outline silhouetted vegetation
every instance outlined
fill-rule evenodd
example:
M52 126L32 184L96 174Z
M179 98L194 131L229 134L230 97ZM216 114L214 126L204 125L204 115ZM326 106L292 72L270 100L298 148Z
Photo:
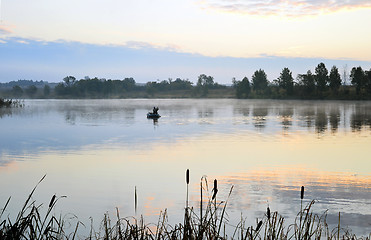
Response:
M53 195L45 212L41 209L43 205L38 205L32 199L35 190L45 176L39 182L31 192L14 221L10 220L9 216L2 220L3 215L10 201L10 197L6 202L4 208L0 210L0 239L81 239L135 239L241 239L246 240L267 239L301 239L305 240L314 239L362 239L369 240L371 235L359 238L348 229L341 226L340 213L337 226L331 229L326 221L327 211L320 215L313 213L312 208L316 201L311 201L303 208L304 196L304 185L298 192L300 199L300 209L293 223L286 223L284 218L276 211L271 212L269 205L265 214L257 218L256 225L248 226L245 219L241 217L238 224L233 226L226 216L228 202L233 190L232 185L226 200L218 199L218 188L217 179L213 181L213 189L209 192L207 179L202 177L200 187L200 208L196 209L188 205L189 169L186 173L187 195L185 208L184 221L171 226L167 221L168 217L166 210L160 213L157 224L145 224L143 217L139 219L132 217L121 218L117 208L117 220L111 220L109 214L105 214L98 232L94 228L92 219L89 236L80 236L79 231L82 227L86 227L76 216L69 218L56 217L52 213L57 202L66 196L59 196ZM135 191L135 210L137 203L137 196ZM73 221L75 226L69 227ZM199 215L195 211L199 209Z
M23 103L22 102L18 100L6 99L0 98L0 108L4 108L19 107L23 107Z
M271 82L267 82L267 76L263 70L256 71L252 76L251 88L246 76L240 82L235 79L232 80L234 88L236 89L236 98L260 98L283 99L329 99L352 100L371 100L371 68L369 71L365 71L360 67L353 67L350 74L351 85L344 85L345 79L344 79L343 83L338 68L333 65L329 73L324 63L321 63L316 66L314 75L309 69L306 74L298 74L295 81L290 70L284 67L279 77Z
M305 73L297 75L295 80L290 69L286 67L282 69L280 76L276 79L269 81L267 75L263 69L256 70L251 77L251 82L246 76L241 80L232 79L232 86L223 85L215 82L213 77L205 74L200 74L195 84L188 79L177 78L174 80L171 78L164 80L150 81L144 84L139 84L132 78L125 78L121 80L114 80L96 77L94 78L84 77L86 78L78 80L73 76L66 76L63 81L57 84L51 84L41 81L20 80L16 82L4 83L0 84L0 96L8 98L234 98L249 98L258 99L262 98L279 99L330 99L353 100L371 100L371 69L365 71L360 67L353 67L349 75L351 79L347 79L347 74L348 73L344 72L343 80L337 67L333 65L329 72L324 63L319 63L315 68L314 74L309 70ZM346 80L350 81L351 85L345 84Z

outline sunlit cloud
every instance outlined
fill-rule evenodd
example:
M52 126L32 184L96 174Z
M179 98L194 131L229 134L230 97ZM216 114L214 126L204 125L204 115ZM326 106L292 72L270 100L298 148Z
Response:
M371 8L371 2L367 0L357 0L353 1L341 0L327 0L323 1L315 0L285 0L287 1L279 0L272 0L268 1L262 0L204 0L199 2L203 6L208 9L212 9L222 11L243 14L269 16L278 16L297 17L318 15L324 13L328 13L335 12L346 9Z
M166 45L164 46L147 42L135 41L129 41L125 43L124 46L133 49L156 49L161 50L172 51L176 52L181 51L181 47L177 45L171 44Z
M0 34L8 34L12 33L12 30L8 27L4 25L0 25Z
M28 44L30 43L24 40L19 40L16 42L23 44Z

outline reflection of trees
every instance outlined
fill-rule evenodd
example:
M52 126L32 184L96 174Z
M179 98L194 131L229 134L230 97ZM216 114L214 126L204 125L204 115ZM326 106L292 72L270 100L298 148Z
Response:
M240 123L249 124L250 120L249 118L251 110L250 107L252 105L248 104L237 104L239 105L235 105L233 109L233 115L238 117L238 119L242 122ZM241 115L242 117L243 118L239 118Z
M332 132L334 133L337 132L339 126L340 120L340 111L338 105L337 107L333 107L330 112L329 120Z
M370 108L363 107L359 106L356 106L356 107L352 113L350 121L350 125L353 131L361 131L362 127L367 126L369 126L371 129L371 115Z
M76 123L76 113L72 111L67 111L65 115L65 121L70 124L73 125L77 124Z
M134 123L135 114L136 110L135 108L125 108L123 109L125 121L130 123Z
M303 106L299 108L298 109L297 114L298 112L298 118L300 119L299 123L302 127L311 128L314 126L315 117L316 115L315 108L312 106Z
M250 115L250 109L247 105L246 107L244 106L240 106L242 107L234 108L234 114L237 114L247 117Z
M211 117L215 114L214 113L212 108L208 108L206 109L202 109L198 111L198 117L201 118L206 118Z
M12 115L12 111L11 108L1 108L0 111L0 118L2 118L4 116L10 116Z
M327 115L324 109L320 108L316 110L318 111L317 112L315 122L315 126L316 130L318 133L322 133L326 131L327 129L328 122Z
M252 111L253 117L254 126L257 128L264 128L266 124L266 117L268 114L268 109L265 107L254 107Z
M282 120L281 122L283 130L288 130L291 125L292 127L292 119L294 111L293 108L284 108L279 110L279 113L278 113Z
M72 125L82 121L88 123L92 123L96 124L96 123L100 122L104 123L108 121L116 121L118 119L127 124L131 124L134 123L135 117L136 109L132 107L127 107L121 108L123 107L109 106L81 106L75 105L77 106L63 106L58 109L64 116L66 122Z

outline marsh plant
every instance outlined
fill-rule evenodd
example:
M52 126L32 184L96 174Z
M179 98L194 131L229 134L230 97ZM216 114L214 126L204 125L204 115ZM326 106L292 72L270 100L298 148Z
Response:
M29 195L14 221L3 215L10 201L10 197L0 212L0 239L103 239L107 240L114 239L196 239L238 239L245 240L304 239L325 239L329 240L346 239L358 239L369 240L371 235L359 238L347 230L342 228L340 224L340 212L338 226L330 230L326 220L326 211L321 215L314 214L312 210L315 200L311 201L303 208L304 198L304 185L301 189L300 194L301 201L300 210L293 223L285 223L285 219L277 212L271 212L269 205L265 213L252 227L247 224L246 218L242 218L236 226L231 225L226 215L228 202L233 190L232 186L225 200L218 199L218 180L213 180L213 188L209 192L207 177L202 177L200 183L200 204L198 209L189 206L188 189L190 183L189 170L186 170L186 184L187 190L185 206L184 221L174 225L169 224L166 209L160 213L157 224L147 224L141 215L139 218L131 217L121 217L117 208L115 220L111 220L109 213L105 214L99 228L95 230L93 226L93 219L91 219L89 235L83 237L79 233L80 227L88 228L75 217L64 218L55 216L51 214L56 204L63 196L52 196L45 213L41 209L43 205L37 205L32 197L38 185L44 180L45 175L36 185ZM137 207L137 196L135 187L134 199L135 211ZM74 222L72 228L70 222Z
M19 108L17 107L22 107L24 106L24 102L20 100L5 99L1 98L0 99L0 108L9 108L14 107Z

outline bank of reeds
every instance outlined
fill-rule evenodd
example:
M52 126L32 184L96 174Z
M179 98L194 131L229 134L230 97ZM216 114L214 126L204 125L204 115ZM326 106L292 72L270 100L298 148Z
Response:
M24 104L21 100L17 100L7 99L0 98L0 108L4 108L17 107L23 107L24 105Z
M214 185L210 194L207 179L202 177L200 187L201 195L199 211L197 214L194 208L189 206L188 195L189 169L186 173L187 195L184 216L184 222L173 225L169 224L166 210L160 213L157 224L146 224L142 216L138 219L131 217L122 218L117 208L115 220L111 219L108 213L105 214L99 228L95 231L92 220L88 236L80 236L79 231L82 227L86 228L84 224L78 221L68 233L66 226L70 224L68 220L50 214L58 201L65 196L58 197L53 195L45 213L41 213L41 205L36 204L32 197L38 185L46 177L44 176L31 192L14 221L3 215L10 201L10 197L0 212L0 239L95 239L114 240L123 239L144 240L149 239L153 240L162 239L193 239L197 240L208 239L275 240L324 239L331 240L350 239L354 240L359 239L370 240L371 232L369 236L358 237L347 230L342 228L340 224L340 212L338 226L330 230L326 220L326 212L320 216L313 213L312 208L316 201L312 201L303 208L304 187L301 188L301 202L300 211L297 215L294 222L289 224L285 223L285 219L277 212L271 212L269 205L265 214L252 226L248 226L245 219L241 219L236 226L230 225L228 220L225 216L229 199L233 190L232 186L226 200L217 200L218 194L217 180L214 180Z

